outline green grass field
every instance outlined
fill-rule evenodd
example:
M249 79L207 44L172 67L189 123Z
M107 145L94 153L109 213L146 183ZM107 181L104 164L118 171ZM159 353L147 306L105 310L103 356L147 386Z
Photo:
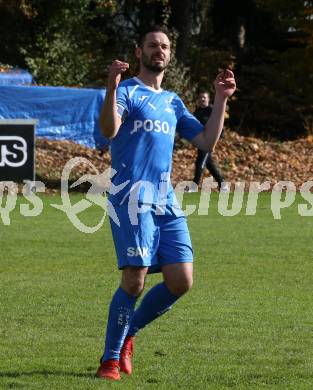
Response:
M270 196L262 193L255 216L247 216L243 213L233 217L223 217L217 211L217 194L213 195L208 216L192 215L188 218L195 252L195 280L193 290L179 301L171 311L143 330L138 338L134 360L134 373L132 377L123 377L120 383L110 383L94 378L102 350L107 314L107 307L119 281L119 273L116 268L115 255L107 218L103 227L94 234L83 234L74 228L64 213L51 207L50 203L61 203L59 196L43 196L44 209L41 215L33 218L21 216L18 207L11 214L11 224L5 227L0 220L0 389L20 388L29 389L200 389L313 389L313 236L313 217L299 217L296 204L304 202L299 196L294 206L282 210L282 220L274 220L270 208ZM100 219L101 209L95 206L84 212L84 221L93 224ZM157 282L161 276L153 275L148 278L146 288ZM196 201L198 194L187 194L188 204ZM74 195L73 202L78 201L79 195Z

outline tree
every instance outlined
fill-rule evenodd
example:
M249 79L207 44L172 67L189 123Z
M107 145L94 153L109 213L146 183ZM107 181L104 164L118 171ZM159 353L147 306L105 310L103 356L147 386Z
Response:
M313 60L310 44L310 36L307 31L312 27L312 19L308 18L309 2L298 0L294 1L266 0L255 1L251 0L240 0L235 3L230 0L214 1L212 12L214 34L218 39L220 47L228 48L234 56L235 67L239 89L231 104L231 124L239 131L244 134L254 134L259 136L283 138L293 138L305 134L305 128L303 124L303 113L308 111L313 101L312 91L307 79L312 73ZM231 10L232 18L225 16L225 9ZM239 35L244 30L244 39Z
M305 0L178 0L0 0L0 29L1 39L0 62L23 67L27 66L40 84L61 85L102 86L106 83L106 68L113 58L124 59L131 63L130 72L125 76L132 76L136 70L136 59L133 54L136 41L141 31L151 24L166 24L172 32L174 47L176 51L164 81L166 87L177 90L191 106L198 83L206 89L212 89L212 82L219 70L228 67L235 69L239 88L230 102L230 124L241 133L283 138L304 135L308 116L312 113L313 35L313 0Z
M25 66L24 55L19 50L25 43L29 34L31 26L31 16L29 13L28 7L24 5L22 0L1 0L0 3L0 46L0 62L16 66Z
M28 0L35 14L32 20L32 32L31 40L21 49L25 57L25 61L40 83L52 83L56 85L82 85L90 83L96 79L95 69L104 65L101 51L103 44L108 38L104 31L95 29L93 25L94 20L100 15L108 18L114 9L112 1L70 0L56 0L52 2L45 0Z

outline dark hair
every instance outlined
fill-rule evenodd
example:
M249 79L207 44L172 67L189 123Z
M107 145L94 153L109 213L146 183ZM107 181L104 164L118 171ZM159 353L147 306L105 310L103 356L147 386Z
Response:
M210 99L210 92L206 89L199 89L198 92L197 96L199 97L201 93L202 94L207 94Z
M169 31L167 27L166 26L154 25L152 26L151 26L142 31L139 36L137 42L137 46L142 48L147 34L151 33L152 32L159 32L163 33L169 37Z

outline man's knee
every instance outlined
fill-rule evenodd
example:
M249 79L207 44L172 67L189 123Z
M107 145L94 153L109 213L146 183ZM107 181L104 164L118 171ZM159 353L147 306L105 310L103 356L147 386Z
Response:
M186 263L178 263L170 264L163 266L162 270L165 284L172 294L177 295L175 296L180 296L184 294L191 289L193 282L193 267L192 263Z
M122 283L121 286L124 291L130 295L135 297L139 297L139 296L142 292L144 288L144 280L143 282L140 280L133 280L125 283Z
M137 297L140 295L144 288L145 278L147 271L145 268L133 267L128 267L124 269L123 270L121 284L122 289L127 293L132 296Z
M188 292L192 287L193 283L193 279L190 275L185 277L180 280L172 280L174 281L169 280L165 282L167 287L170 291L173 294L177 296L181 296Z

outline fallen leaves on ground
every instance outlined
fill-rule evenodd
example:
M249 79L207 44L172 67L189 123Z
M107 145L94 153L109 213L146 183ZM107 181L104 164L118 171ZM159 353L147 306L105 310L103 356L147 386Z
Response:
M305 138L287 142L265 141L255 138L241 136L234 132L228 130L224 132L224 136L219 142L213 154L214 160L227 181L232 183L245 180L247 186L252 182L261 182L270 181L271 186L280 181L292 181L299 190L303 183L313 179L313 142ZM95 149L91 149L69 141L53 141L46 139L38 138L36 144L36 167L37 179L43 181L48 188L60 188L61 175L64 167L70 159L78 157L85 159L73 168L70 177L74 182L86 173L94 175L102 173L110 167L111 159L109 150L102 152ZM173 158L172 182L174 186L179 182L193 179L195 162L197 151L193 146L184 142L179 142L179 147L175 148ZM210 176L209 172L205 171L204 177ZM87 164L86 160L93 164Z

